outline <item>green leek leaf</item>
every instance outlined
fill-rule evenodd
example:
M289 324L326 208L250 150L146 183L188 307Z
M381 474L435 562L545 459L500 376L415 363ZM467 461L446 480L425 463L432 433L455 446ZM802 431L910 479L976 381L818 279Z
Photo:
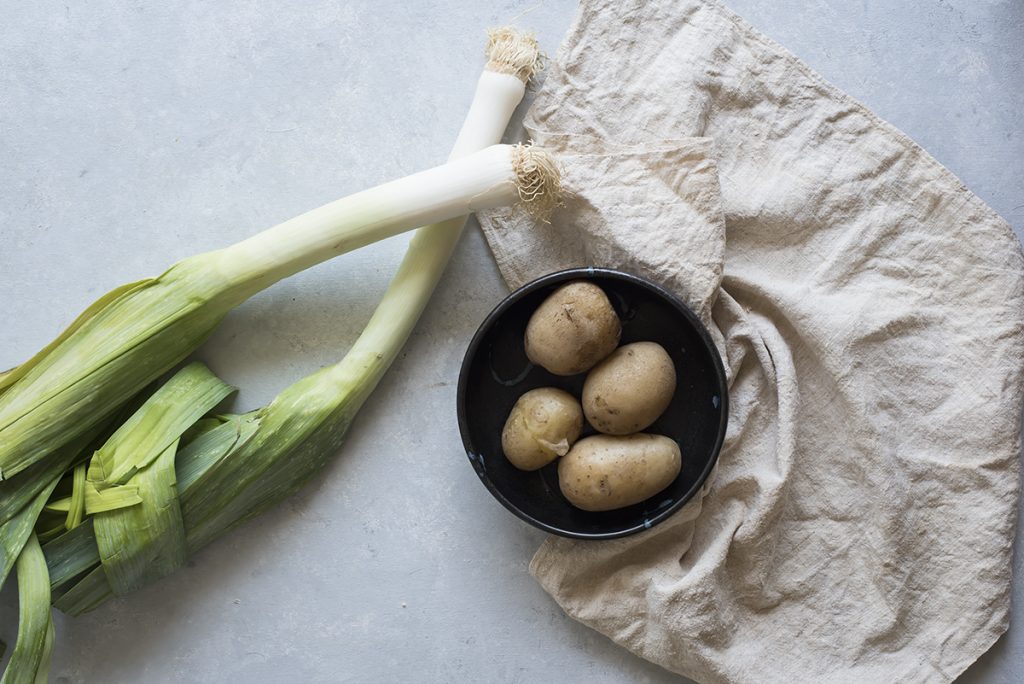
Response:
M85 488L85 493L84 497L86 513L92 515L138 505L142 503L143 499L139 494L139 488L135 485L120 485L101 490L96 489L92 482L87 481Z
M94 517L94 528L103 568L114 595L124 595L183 566L186 560L185 536L177 493L174 459L177 446L176 442L161 453L154 462L136 473L131 480L132 485L137 486L143 504L100 513Z
M175 464L177 475L179 492L183 494L213 466L229 453L245 445L259 429L259 419L256 411L248 414L227 416L218 421L217 427L205 431L184 447L179 450Z
M173 443L177 442L185 431L232 392L234 388L220 380L199 362L193 362L180 370L154 393L112 436L94 455L89 465L88 478L99 489L124 484L138 471L149 465Z
M75 466L72 479L72 495L70 498L65 525L67 530L73 529L81 524L84 518L86 509L85 500L86 482L87 464L83 462Z
M32 684L46 682L54 638L52 616L50 608L50 584L45 559L36 535L31 535L18 557L17 568L19 596L19 620L17 640L9 662L0 684Z
M59 610L71 616L78 616L93 609L112 596L109 584L103 568L101 565L94 568L66 592L54 601L53 605Z
M180 370L153 394L111 437L94 455L88 466L86 493L86 511L95 516L93 528L103 568L113 594L123 595L173 571L185 563L186 555L185 536L178 497L175 457L181 436L205 414L232 392L233 388L216 377L202 363L191 363ZM102 511L90 503L91 497L102 499L109 493L123 493L129 494L128 505L115 506L107 501Z
M238 300L226 294L232 288L211 286L210 281L220 282L210 271L210 255L200 255L176 264L161 276L119 288L96 302L59 338L4 380L10 386L0 397L0 478L7 479L40 461L71 440L101 423L151 382L179 362L205 339Z
M80 439L66 445L54 453L52 457L34 465L11 479L0 482L0 525L21 511L27 503L56 479L60 478L71 466L94 435L83 435Z
M43 509L44 512L58 514L66 514L70 511L71 505L71 496L58 499L53 499L46 503Z
M35 498L16 515L0 526L0 587L2 587L10 571L20 557L27 542L32 535L33 528L46 502L59 479L53 479L50 484L37 494Z
M100 557L93 529L93 521L90 517L81 525L67 532L43 546L51 582L51 589L56 589L100 562Z

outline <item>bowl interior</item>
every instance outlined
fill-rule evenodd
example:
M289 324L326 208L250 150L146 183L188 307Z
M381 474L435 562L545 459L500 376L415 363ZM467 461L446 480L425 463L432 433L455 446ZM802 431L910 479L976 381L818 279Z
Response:
M461 372L458 393L458 418L467 454L483 483L508 509L531 524L555 534L579 538L615 538L645 529L668 517L694 495L710 473L724 438L727 414L726 381L721 361L703 325L688 308L663 289L634 276L610 270L589 268L558 272L529 283L506 298L486 319L471 342ZM556 462L536 472L523 472L511 466L501 450L501 431L515 401L527 390L547 386L561 388L580 398L585 374L567 377L554 375L528 361L522 339L531 314L554 289L570 280L588 280L603 288L622 321L621 344L649 340L662 344L673 360L677 374L677 389L668 410L645 432L667 435L680 445L683 470L672 484L657 495L637 505L606 512L586 512L572 506L559 491ZM597 432L587 423L581 438Z

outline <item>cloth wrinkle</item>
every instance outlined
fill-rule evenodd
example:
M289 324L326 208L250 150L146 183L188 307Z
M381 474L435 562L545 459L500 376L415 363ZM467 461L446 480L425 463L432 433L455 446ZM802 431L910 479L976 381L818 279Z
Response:
M549 537L533 557L529 570L566 613L648 660L702 682L950 682L992 645L1008 626L1024 385L1024 254L1008 225L918 145L714 0L584 0L524 123L527 133L559 154L569 196L546 227L507 209L480 213L480 225L509 287L572 265L618 267L654 281L680 296L704 322L723 359L729 387L729 426L719 461L699 494L666 522L634 536L600 543Z

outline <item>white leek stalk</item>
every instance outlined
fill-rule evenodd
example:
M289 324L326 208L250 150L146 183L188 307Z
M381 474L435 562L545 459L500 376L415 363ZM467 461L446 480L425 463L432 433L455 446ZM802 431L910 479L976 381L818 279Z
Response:
M350 351L337 367L337 372L353 385L375 387L408 339L443 273L465 225L466 217L460 217L419 229L410 242L406 255L370 321ZM509 28L489 31L488 62L479 79L471 106L449 157L452 161L500 141L515 110L521 102L528 82L541 64L541 54L535 38ZM558 174L550 168L533 170L546 186L523 189L523 193L536 192L535 198L524 195L524 199L543 203L543 214L552 209L559 196ZM533 163L544 165L550 161L537 159Z

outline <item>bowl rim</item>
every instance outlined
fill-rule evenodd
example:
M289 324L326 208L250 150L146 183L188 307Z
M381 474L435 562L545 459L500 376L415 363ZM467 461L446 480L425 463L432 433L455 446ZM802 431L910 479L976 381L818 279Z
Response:
M723 446L728 425L729 403L727 378L721 357L706 327L692 310L676 296L661 286L634 274L609 268L597 267L577 267L553 272L525 283L502 299L482 321L468 346L461 365L456 395L458 423L463 444L468 459L480 479L494 498L520 519L537 528L562 537L587 540L615 539L631 535L651 528L670 517L692 499L704 485L716 465ZM553 284L574 279L592 279L596 276L619 280L638 285L657 294L670 304L691 323L713 360L714 371L720 390L720 414L718 430L710 458L697 479L687 492L669 507L633 526L608 532L583 533L561 528L538 519L511 503L489 477L476 455L469 433L466 400L468 371L485 336L504 313L525 296Z

